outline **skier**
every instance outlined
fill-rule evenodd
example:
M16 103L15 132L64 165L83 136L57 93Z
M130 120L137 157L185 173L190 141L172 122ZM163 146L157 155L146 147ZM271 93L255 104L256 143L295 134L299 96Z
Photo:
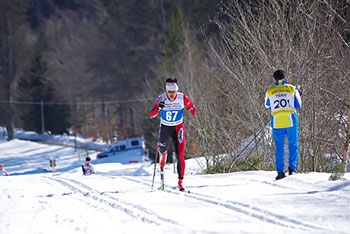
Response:
M296 171L298 154L298 122L296 112L295 110L301 108L302 103L299 91L295 86L288 84L283 70L278 70L273 73L273 76L276 84L268 89L265 96L265 105L267 109L271 109L271 126L273 130L273 136L275 144L275 154L277 175L276 180L281 179L285 177L284 160L284 148L285 138L287 135L289 150L289 168L288 166L289 175L292 175Z
M4 168L4 165L2 164L0 164L0 176L8 176L8 174Z
M82 166L83 174L86 175L95 174L95 172L92 164L91 163L91 159L88 155L86 158L85 164L83 165Z
M183 183L185 168L184 150L185 148L185 131L183 123L183 109L186 108L194 116L196 112L196 109L192 102L185 94L178 92L177 79L169 78L166 81L166 92L157 97L149 114L150 118L155 118L160 112L160 121L161 123L159 133L158 145L160 157L161 177L163 179L164 171L164 167L166 163L168 143L169 139L171 138L174 144L178 163L177 165L178 179L178 187L180 191L184 191ZM162 191L164 188L163 180L162 179Z

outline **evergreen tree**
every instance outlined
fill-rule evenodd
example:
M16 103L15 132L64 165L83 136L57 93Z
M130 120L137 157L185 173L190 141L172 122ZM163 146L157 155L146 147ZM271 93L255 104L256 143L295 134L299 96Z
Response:
M0 124L6 127L9 141L14 138L14 122L16 118L14 111L14 104L10 101L14 100L18 79L21 73L22 73L31 57L30 48L30 43L26 38L31 34L25 20L25 12L28 2L27 0L17 0L15 1L0 1L0 100L4 101L0 105Z
M51 82L46 77L47 66L43 59L40 49L37 49L29 71L22 78L19 83L19 93L21 101L28 101L33 102L32 105L21 106L20 117L24 129L38 132L42 132L41 105L37 105L42 101L46 103L55 101L55 91ZM68 121L69 113L69 107L64 105L44 105L44 115L45 131L50 131L56 134L63 133L70 126Z
M190 24L191 28L200 29L205 35L209 36L214 35L218 36L219 34L217 25L211 21L216 15L218 11L218 6L219 0L183 0L183 8L185 12L186 18ZM202 41L204 40L203 34L199 32L196 36L196 39Z
M185 16L184 12L180 6L176 6L175 10L171 14L169 21L166 26L165 36L164 53L162 61L164 67L168 72L173 73L174 70L173 65L175 61L180 60L184 56L183 51L183 47L185 40L185 32L187 29L187 24L185 20Z

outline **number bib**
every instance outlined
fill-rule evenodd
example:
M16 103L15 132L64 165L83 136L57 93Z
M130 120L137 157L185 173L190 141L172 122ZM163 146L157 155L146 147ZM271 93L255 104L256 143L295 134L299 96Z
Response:
M282 86L276 86L268 90L269 99L270 99L272 115L273 119L273 128L284 128L293 127L293 125L292 114L295 112L294 107L294 87L290 85L286 85Z
M183 122L183 113L184 105L183 94L181 93L177 93L177 96L175 100L171 101L167 98L165 93L161 95L162 100L165 100L165 107L160 111L160 115L161 123L162 124L169 126L175 126Z

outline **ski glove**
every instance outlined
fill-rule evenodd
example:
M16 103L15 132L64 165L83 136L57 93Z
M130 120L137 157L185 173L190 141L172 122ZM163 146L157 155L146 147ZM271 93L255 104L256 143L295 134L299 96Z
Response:
M162 110L165 106L165 102L163 101L162 101L159 103L158 110Z

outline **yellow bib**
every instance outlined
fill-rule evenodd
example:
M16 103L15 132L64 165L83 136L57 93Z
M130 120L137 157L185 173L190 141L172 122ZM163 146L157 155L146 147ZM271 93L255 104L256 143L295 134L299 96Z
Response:
M274 86L268 89L267 93L269 97L271 105L271 109L273 121L273 128L284 128L293 127L292 114L295 112L294 107L294 99L295 87L287 84L282 86Z

